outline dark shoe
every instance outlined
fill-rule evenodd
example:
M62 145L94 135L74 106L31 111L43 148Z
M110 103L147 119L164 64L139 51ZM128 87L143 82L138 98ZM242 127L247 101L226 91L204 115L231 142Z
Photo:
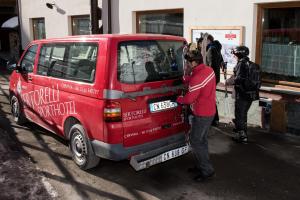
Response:
M212 126L217 127L219 126L219 121L213 121L212 124Z
M247 133L244 131L238 131L234 137L232 137L232 140L238 143L247 144L248 144L248 140Z
M192 173L199 173L201 170L196 167L196 166L190 168L189 169L188 167L187 172Z
M244 144L248 144L248 137L242 137L239 139L240 143Z
M215 172L213 172L209 175L203 176L205 175L200 174L194 177L194 181L199 182L203 182L213 179L214 175L215 177Z
M236 119L232 119L233 124L235 125L236 123Z

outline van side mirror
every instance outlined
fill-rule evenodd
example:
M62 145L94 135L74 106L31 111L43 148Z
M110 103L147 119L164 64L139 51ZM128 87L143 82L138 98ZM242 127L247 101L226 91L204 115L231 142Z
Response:
M23 73L27 73L29 70L30 69L34 68L32 67L34 66L30 63L24 63L20 65L18 65L16 66L16 70L19 72Z
M16 70L17 66L17 63L14 61L9 61L6 63L6 67L8 71L11 71Z
M15 63L13 64L12 64L8 66L7 65L8 70L16 70L17 73L26 73L27 72L27 68L25 67L27 67L25 63L25 66L22 67L21 65ZM27 63L27 65L32 65L28 63Z

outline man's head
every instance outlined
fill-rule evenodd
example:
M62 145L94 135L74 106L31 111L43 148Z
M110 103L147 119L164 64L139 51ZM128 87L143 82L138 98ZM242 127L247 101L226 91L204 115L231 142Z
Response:
M189 52L189 53L185 55L185 59L190 63L191 63L192 68L193 68L203 63L203 59L201 54L200 51L196 50L193 50Z
M201 38L197 38L197 48L200 52L201 49L203 38L202 36Z
M243 58L248 57L249 53L249 48L245 46L237 46L237 47L233 49L231 53L237 57L238 59L242 59Z
M214 37L213 36L209 34L208 36L207 34L207 44L209 44L213 42L214 41Z
M176 58L175 57L175 53L173 48L169 48L167 52L168 52L168 56L172 59Z

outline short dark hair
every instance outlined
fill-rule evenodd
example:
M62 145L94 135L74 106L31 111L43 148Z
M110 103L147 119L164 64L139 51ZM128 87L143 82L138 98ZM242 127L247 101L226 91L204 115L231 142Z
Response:
M214 41L214 38L210 33L207 37L208 40L213 41Z
M190 62L194 61L198 63L198 64L202 64L203 62L203 58L201 53L199 52L201 51L195 50L191 50L193 51L189 51L185 56L185 59Z
M201 38L196 38L197 42L197 44L201 43L203 41L203 37L199 37Z

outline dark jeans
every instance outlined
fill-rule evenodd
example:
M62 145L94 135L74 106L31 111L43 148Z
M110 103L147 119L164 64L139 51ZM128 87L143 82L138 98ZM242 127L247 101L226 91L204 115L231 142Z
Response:
M247 114L250 107L252 103L252 100L248 100L241 98L239 98L235 100L235 125L236 131L243 131L247 132Z
M192 126L190 134L190 142L192 149L193 154L195 158L197 168L201 170L201 173L205 176L210 175L214 170L209 158L208 149L208 142L207 138L209 130L209 129L214 118L214 116L208 117L200 117L194 116L192 122Z

